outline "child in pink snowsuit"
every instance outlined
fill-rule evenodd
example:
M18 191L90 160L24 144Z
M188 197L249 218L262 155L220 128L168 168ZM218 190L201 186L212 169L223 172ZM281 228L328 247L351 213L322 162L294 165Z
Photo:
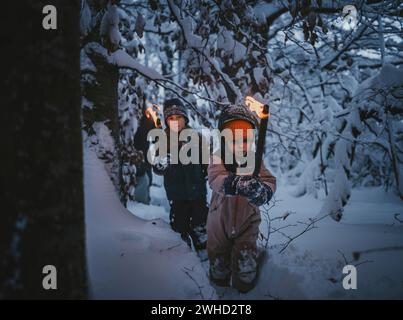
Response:
M210 279L216 284L222 286L229 286L232 278L232 286L242 292L246 292L254 287L257 274L257 240L259 232L260 216L259 206L269 202L276 188L276 178L262 164L258 178L251 175L236 175L236 165L226 165L221 158L214 154L208 169L208 181L213 192L207 222L207 248L210 265ZM231 106L222 112L219 123L219 129L252 129L257 126L257 122L252 113L243 106Z

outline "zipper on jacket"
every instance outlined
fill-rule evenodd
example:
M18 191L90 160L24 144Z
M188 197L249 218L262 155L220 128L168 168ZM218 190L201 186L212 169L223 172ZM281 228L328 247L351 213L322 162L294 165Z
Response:
M234 239L236 232L235 228L236 220L236 209L233 213L232 211L232 228L231 235ZM237 196L235 203L236 204L235 207L237 210L238 206L238 202L239 198Z

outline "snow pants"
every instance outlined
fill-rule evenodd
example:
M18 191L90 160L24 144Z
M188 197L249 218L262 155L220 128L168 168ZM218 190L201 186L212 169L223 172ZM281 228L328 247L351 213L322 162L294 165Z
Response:
M206 229L206 224L208 209L205 198L200 199L192 200L171 200L170 203L171 207L170 214L170 224L173 230L179 233L184 237L190 236L196 250L205 249L207 240Z
M252 215L245 225L242 231L232 236L229 232L225 223L218 214L209 214L207 229L208 233L207 250L210 263L210 279L219 286L229 286L232 278L232 286L241 292L246 292L252 289L255 285L257 274L258 265L257 258L257 242L259 231L259 225L261 220L258 214Z
M212 190L212 194L207 224L207 248L210 264L210 279L218 285L229 286L232 278L232 286L242 292L247 292L255 286L258 273L258 263L260 258L257 251L257 243L259 232L259 225L261 220L259 208L249 202L247 198L239 195L229 195L225 194L224 189L225 180L230 174L221 159L221 158L213 155L208 168L208 181ZM276 178L269 172L262 163L259 175L260 180L269 186L274 193L276 189Z

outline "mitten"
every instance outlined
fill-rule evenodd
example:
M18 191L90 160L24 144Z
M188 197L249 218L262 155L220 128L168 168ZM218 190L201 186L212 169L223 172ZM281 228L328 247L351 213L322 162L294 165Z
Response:
M254 196L257 191L262 183L259 179L253 176L247 175L245 176L241 176L237 179L236 186L237 194L247 197L249 197Z
M158 174L164 174L167 170L169 166L170 162L170 154L167 154L167 156L159 156L155 157L154 163L153 166L154 171Z
M225 194L230 195L239 195L243 196L247 198L249 202L257 206L260 206L270 201L273 193L270 187L262 182L260 179L250 175L244 176L239 176L231 174L224 181L224 190Z
M224 185L223 183L224 189L224 193L227 195L236 195L236 184L240 176L238 176L232 173L230 173L224 180Z
M239 176L231 173L230 175L225 178L224 183L224 191L226 195L237 195L239 194L245 196L248 194L242 192L245 188L241 187L247 182L254 178L251 176Z
M261 206L267 203L271 200L273 193L270 187L262 182L260 180L259 182L256 186L255 192L248 196L247 197L249 202L257 206Z

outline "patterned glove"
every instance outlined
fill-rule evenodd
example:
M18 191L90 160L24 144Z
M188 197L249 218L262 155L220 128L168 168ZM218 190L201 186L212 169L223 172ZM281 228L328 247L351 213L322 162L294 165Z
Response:
M255 192L247 197L249 202L257 206L261 206L267 203L271 200L273 193L270 187L260 181L259 182L256 186L255 191Z
M236 184L240 176L236 176L235 174L230 173L224 180L224 193L227 195L236 195Z
M155 157L154 163L153 166L154 171L158 174L164 174L167 170L170 164L170 154L167 154L167 156L159 156Z
M260 206L264 204L269 202L271 198L273 193L270 187L262 182L260 179L253 176L239 176L231 174L224 180L224 190L225 194L230 195L240 195L248 198L249 202L257 206Z

